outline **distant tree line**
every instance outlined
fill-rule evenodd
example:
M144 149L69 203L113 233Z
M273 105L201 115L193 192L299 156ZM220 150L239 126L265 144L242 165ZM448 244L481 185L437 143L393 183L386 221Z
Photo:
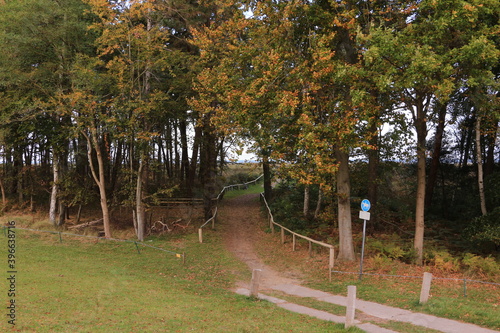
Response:
M355 158L366 161L366 194L377 211L380 161L407 161L414 157L416 166L414 246L419 264L423 258L426 205L431 206L441 162L453 163L460 169L476 164L477 202L483 216L496 207L487 207L484 176L493 173L498 162L500 3L495 0L352 1L306 0L277 1L179 0L112 1L108 0L41 0L7 1L0 1L0 119L1 185L4 210L10 202L48 204L50 220L56 225L63 225L68 207L100 201L107 238L111 236L109 206L124 205L131 207L138 238L143 239L147 205L158 195L175 193L184 196L204 196L206 217L210 215L212 198L217 194L217 180L224 163L228 144L250 141L263 166L265 194L270 200L272 170L304 184L304 211L307 215L311 185L319 188L317 209L321 209L321 198L328 196L336 198L340 260L353 260L350 162Z

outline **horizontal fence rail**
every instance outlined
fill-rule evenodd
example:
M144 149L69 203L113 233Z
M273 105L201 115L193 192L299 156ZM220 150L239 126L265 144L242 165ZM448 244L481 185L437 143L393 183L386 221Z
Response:
M216 198L216 206L211 217L206 221L199 227L198 232L199 242L203 244L203 228L210 223L211 223L211 228L214 229L218 212L218 204L223 197L226 191L231 190L237 189L246 188L250 185L255 184L264 176L260 174L260 176L253 180L245 183L229 185L224 187Z
M334 246L330 244L313 239L304 235L302 235L291 230L278 223L275 222L271 210L263 193L261 193L261 197L267 210L269 221L269 225L272 232L274 233L274 227L276 226L280 228L281 232L281 243L284 244L285 242L285 231L292 235L292 250L295 251L296 249L296 239L297 237L308 241L309 245L309 255L312 255L312 244L316 244L329 249L329 279L331 282L331 273L334 266L334 259L335 253Z
M180 253L173 251L150 245L143 242L139 242L137 241L103 237L86 235L78 234L67 233L56 231L49 231L45 230L35 229L16 227L15 230L23 230L33 232L48 233L53 234L58 236L60 242L63 242L63 236L72 237L93 238L91 239L101 240L134 243L137 251L140 255L139 245L157 250L173 255L177 258L181 258L185 264L185 253ZM6 232L8 228L7 226L3 226L4 234L6 237Z

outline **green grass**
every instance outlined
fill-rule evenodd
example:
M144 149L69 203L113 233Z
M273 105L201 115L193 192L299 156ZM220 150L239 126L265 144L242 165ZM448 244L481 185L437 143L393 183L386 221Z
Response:
M17 230L17 278L16 285L17 323L14 329L21 332L255 332L342 332L342 326L289 312L265 301L258 301L233 293L230 289L237 279L251 279L248 269L223 250L218 234L214 233L206 243L199 244L195 235L166 239L155 239L149 244L178 252L187 252L186 265L174 255L150 248L142 247L139 255L133 243L80 239L63 236L63 243L59 242L58 235L37 233ZM0 332L11 327L3 315ZM5 277L0 285L1 290L8 290ZM6 249L6 239L2 233L0 245ZM6 292L2 292L5 305L7 300Z
M16 330L22 332L182 332L192 331L205 332L341 332L343 327L285 311L267 302L236 295L230 290L236 281L250 281L250 271L222 247L221 232L211 232L202 245L197 242L197 234L151 238L149 244L187 255L185 266L173 255L149 248L142 248L139 255L133 243L89 240L64 236L61 244L58 235L34 233L18 230L17 239L18 272L16 305L18 304ZM368 277L359 282L356 275L333 275L333 282L328 282L326 271L328 256L324 251L315 252L313 259L308 257L306 248L292 253L290 243L279 245L279 235L263 234L256 248L267 263L285 271L295 270L304 272L310 287L345 296L348 285L357 285L358 296L363 299L452 319L456 319L499 330L498 308L500 303L500 289L488 285L468 284L467 297L463 297L463 288L460 282L433 282L430 301L425 305L418 305L421 280ZM315 301L290 298L291 301L342 315L342 309ZM413 332L415 328L407 323L375 323L398 331ZM248 193L261 193L262 185L256 185L247 190L227 192L231 197ZM1 278L0 293L7 305L7 279ZM5 257L3 270L6 276L6 238L0 232L0 243ZM4 314L0 326L2 332L9 327ZM356 271L356 267L335 267L340 270ZM14 217L21 224L31 222ZM263 222L262 229L268 224Z
M460 282L448 281L432 281L431 296L428 302L424 306L418 303L421 285L421 279L404 279L366 277L360 282L358 278L334 275L332 283L324 282L315 283L311 286L335 294L345 294L348 285L356 285L359 298L410 310L429 314L441 317L463 321L498 330L500 329L499 305L500 299L499 289L491 286L474 285L470 284L467 290L467 297L463 297L463 290Z
M289 302L301 305L340 316L345 316L346 312L345 306L320 301L314 298L293 296L278 291L274 291L268 294L270 295L285 300ZM363 316L362 322L371 322L376 325L385 328L399 332L412 333L435 333L439 331L401 322L394 321L382 320L377 318L364 316L360 311L356 311L356 320Z
M258 182L257 184L251 185L246 189L234 190L227 191L224 195L224 199L228 199L236 197L245 194L259 194L263 192L264 191L262 182Z

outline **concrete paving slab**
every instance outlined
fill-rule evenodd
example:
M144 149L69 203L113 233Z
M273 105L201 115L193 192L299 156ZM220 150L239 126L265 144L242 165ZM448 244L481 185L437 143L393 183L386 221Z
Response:
M410 311L363 300L356 299L356 309L361 311L371 316L377 317L382 319L409 323L414 325L421 326L447 333L499 333L496 331L471 324L420 313ZM292 295L303 297L311 297L326 302L343 306L347 305L347 297L335 295L305 287L296 285L279 284L270 288Z
M397 333L399 332L377 326L371 323L366 323L357 325L355 325L359 328L369 333Z
M323 320L329 321L340 324L345 324L345 317L341 316L334 315L324 311L314 309L304 306L293 303L291 303L281 299L263 294L258 292L258 298L271 302L282 308L293 312L302 314L314 317ZM359 320L355 320L355 325L366 332L371 333L399 333L394 331L383 328L370 323L363 324ZM236 290L236 293L247 296L250 296L250 291L245 288L240 288Z

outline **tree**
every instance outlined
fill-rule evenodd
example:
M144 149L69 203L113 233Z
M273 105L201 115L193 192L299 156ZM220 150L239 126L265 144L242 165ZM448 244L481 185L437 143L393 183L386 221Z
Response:
M477 17L487 13L495 7L489 2L475 1L471 3L459 1L453 1L437 4L432 1L422 1L410 11L406 25L400 32L384 28L375 29L371 35L371 45L365 53L365 59L371 63L380 64L380 85L398 93L401 101L411 113L414 127L417 135L417 188L415 218L415 234L414 245L417 255L416 262L422 265L424 240L424 220L426 177L426 150L427 122L434 118L436 101L444 105L452 93L463 81L457 80L457 76L469 81L475 79L467 75L463 76L462 71L469 72L469 62L480 59L480 67L487 71L491 65L491 61L497 57L494 45L481 35L487 32L482 25L477 25Z
M92 36L87 34L88 17L83 13L86 7L82 1L78 0L67 1L63 6L59 1L50 0L34 1L30 0L21 2L8 2L2 4L1 33L0 39L4 49L0 57L1 81L7 92L7 96L11 103L5 105L3 111L11 116L4 125L11 123L14 130L20 120L29 123L34 127L24 134L29 137L28 133L37 133L45 139L52 149L52 169L53 179L51 187L50 219L54 225L61 225L64 221L64 205L61 193L60 175L64 170L59 167L65 164L68 142L67 130L69 120L61 109L61 100L65 94L69 93L72 85L70 71L77 54L92 53ZM22 160L22 155L17 154L18 166L22 167L23 162L29 167L33 161L29 158ZM23 172L18 171L20 200L22 198ZM58 206L60 219L56 218Z
M343 260L355 260L351 224L349 171L348 162L350 149L363 142L359 136L359 126L371 102L363 87L354 83L361 80L362 74L357 65L358 47L352 38L358 26L354 23L357 12L348 6L320 1L310 3L299 1L283 3L264 1L254 5L252 18L245 18L240 12L223 25L213 26L208 30L197 35L208 60L212 60L214 64L199 76L201 96L217 96L218 106L216 114L224 126L231 128L237 126L250 134L263 151L270 151L272 159L283 162L296 178L307 184L313 179L321 181L319 175L336 173L340 239L339 258ZM276 34L284 37L279 39L273 38ZM310 170L316 171L314 176L310 176Z

